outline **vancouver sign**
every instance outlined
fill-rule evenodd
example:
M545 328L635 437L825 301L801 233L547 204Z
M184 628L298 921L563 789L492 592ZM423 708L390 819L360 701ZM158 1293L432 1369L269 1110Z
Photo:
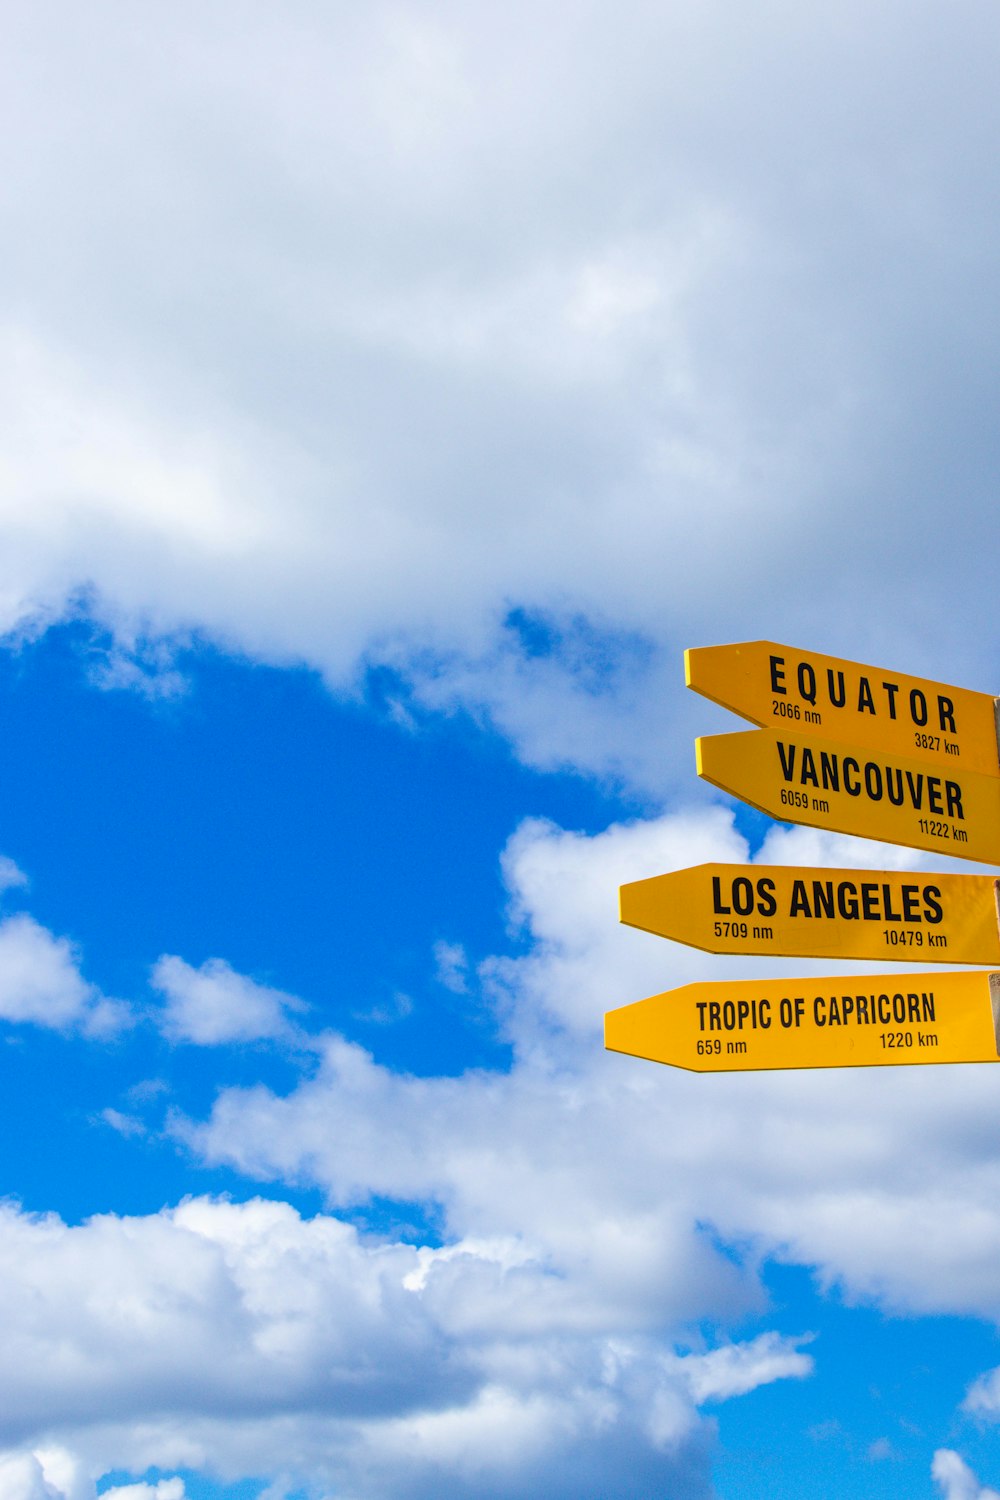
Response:
M791 731L756 730L704 737L695 741L698 775L774 818L991 864L1000 864L1000 778L949 766L938 769L914 758L810 739Z

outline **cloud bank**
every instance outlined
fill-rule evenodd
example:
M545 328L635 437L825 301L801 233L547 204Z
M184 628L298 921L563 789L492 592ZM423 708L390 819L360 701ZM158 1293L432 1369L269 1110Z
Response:
M282 1484L378 1495L529 1495L559 1470L566 1495L609 1495L638 1462L640 1493L707 1495L710 1428L697 1410L777 1379L807 1377L820 1350L802 1329L774 1329L741 1342L739 1328L768 1314L762 1269L772 1260L810 1267L821 1284L892 1312L1000 1316L996 1158L989 1068L695 1076L601 1051L602 1010L673 985L765 962L714 958L612 923L607 903L621 879L710 860L746 860L747 848L726 812L684 811L586 836L530 820L513 835L503 858L512 922L528 940L521 956L462 957L461 973L514 1053L510 1071L474 1070L454 1078L399 1074L344 1035L313 1029L301 1003L214 960L197 969L176 956L159 959L150 977L164 1004L144 1011L173 1046L261 1043L292 1049L300 1071L292 1086L221 1087L206 1118L186 1118L159 1092L141 1102L142 1119L109 1108L104 1117L120 1134L145 1138L164 1130L199 1161L272 1186L320 1189L330 1211L307 1220L285 1202L194 1199L142 1219L106 1214L76 1227L6 1208L0 1228L9 1389L0 1388L0 1437L28 1489L39 1477L25 1456L50 1443L77 1455L88 1472L198 1469L226 1478L283 1474ZM90 991L66 946L26 915L6 919L30 935L7 1009L8 1024ZM760 861L892 864L904 855L816 831L779 829L761 846ZM345 1216L379 1202L422 1215L440 1231L417 1244L363 1237ZM984 1376L969 1395L969 1410L993 1415L996 1376ZM706 1345L703 1325L732 1330L729 1340ZM768 966L802 973L801 959Z
M836 22L775 3L756 10L753 27L729 0L698 8L629 3L617 12L519 4L500 17L429 2L364 9L175 6L137 31L119 2L88 16L47 0L21 7L0 90L4 135L22 143L8 181L10 258L1 299L0 411L7 438L0 474L0 628L30 631L81 609L115 633L103 680L172 693L180 682L165 643L200 638L269 662L309 662L338 690L354 690L372 665L390 669L405 703L489 716L532 762L619 773L661 792L677 773L657 747L683 710L675 664L680 646L756 633L984 685L990 655L955 616L954 602L990 588L995 423L985 418L994 360L980 334L995 303L996 163L985 147L997 126L992 12L977 3L946 19L931 5L841 8Z
M352 1226L327 1215L305 1220L286 1204L194 1199L146 1219L102 1215L72 1229L54 1217L32 1218L8 1206L2 1213L3 1314L9 1354L0 1377L0 1492L6 1500L80 1500L81 1483L58 1482L44 1446L55 1442L81 1469L198 1467L228 1479L266 1473L282 1486L377 1496L430 1496L436 1485L464 1495L528 1496L542 1483L565 1496L617 1493L627 1460L639 1492L707 1496L706 1439L695 1404L735 1397L773 1380L810 1374L812 1359L776 1333L702 1354L676 1355L642 1334L629 1337L575 1314L565 1297L550 1295L554 1271L517 1240L456 1241L441 1251L363 1240ZM115 1491L115 1500L182 1500L179 1479Z

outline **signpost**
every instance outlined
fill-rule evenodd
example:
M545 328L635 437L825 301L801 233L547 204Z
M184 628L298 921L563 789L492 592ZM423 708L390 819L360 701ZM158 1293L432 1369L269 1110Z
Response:
M893 960L912 953L927 961L989 965L990 971L691 984L609 1012L605 1016L606 1048L700 1072L1000 1060L1000 879L980 876L707 864L620 887L621 921L712 952ZM756 730L709 736L695 741L699 776L776 819L1000 865L1000 698L762 641L689 650L685 655L687 685L761 727Z
M997 1062L1000 1058L1000 972L931 973L691 984L609 1012L605 1016L605 1048L698 1072L937 1063Z
M796 731L759 730L703 737L696 741L698 775L775 818L992 864L1000 864L1000 778L953 767L953 763L933 769L926 761L806 738Z
M914 957L921 963L980 964L1000 969L1000 882L990 876L956 875L710 863L622 885L619 895L620 921L648 932L714 953L896 961Z
M996 700L993 696L764 641L690 649L685 654L686 682L691 688L761 727L807 733L822 739L841 740L889 755L946 762L950 767L1000 777Z

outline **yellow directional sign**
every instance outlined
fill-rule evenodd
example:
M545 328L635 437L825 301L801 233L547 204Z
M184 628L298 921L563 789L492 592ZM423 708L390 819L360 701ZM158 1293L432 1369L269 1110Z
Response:
M698 1072L935 1063L996 1062L1000 1059L1000 972L933 973L690 984L605 1014L605 1048Z
M758 730L699 738L696 742L698 775L775 818L992 864L1000 864L1000 778L946 766L934 770L924 761L827 742L823 744L789 731Z
M914 956L921 962L985 965L1000 969L1000 882L990 876L937 874L711 863L625 884L619 890L621 922L713 953L774 955L896 961Z
M996 701L993 696L763 641L690 649L685 654L686 682L691 688L762 727L808 733L914 759L944 761L950 766L1000 777Z

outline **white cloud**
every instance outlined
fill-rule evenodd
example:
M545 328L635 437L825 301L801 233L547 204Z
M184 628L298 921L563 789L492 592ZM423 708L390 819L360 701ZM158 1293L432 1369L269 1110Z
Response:
M500 18L481 8L367 6L361 13L182 4L135 32L117 0L85 21L61 0L22 9L0 76L0 124L22 147L9 180L9 255L1 298L0 412L7 440L0 470L0 625L16 629L54 619L80 600L119 635L103 677L159 694L182 686L158 640L198 635L269 661L307 660L343 689L374 661L397 665L419 702L488 714L539 764L579 763L663 789L678 774L665 737L690 720L675 664L678 646L755 631L989 687L989 633L972 634L953 599L988 597L994 570L989 542L997 439L988 400L993 365L978 333L994 304L996 90L987 67L990 9L975 3L951 26L932 5L842 10L836 29L819 12L762 6L748 32L738 5L626 4L614 14L517 4ZM941 538L941 494L959 495L927 587L929 543ZM533 645L508 617L514 605L545 627Z
M675 814L588 838L533 822L513 837L504 860L514 914L532 938L525 958L492 960L480 968L517 1061L509 1074L476 1071L459 1078L399 1077L343 1037L322 1038L318 1068L284 1096L264 1087L222 1090L207 1121L176 1124L185 1141L210 1164L225 1164L260 1180L314 1182L341 1206L375 1197L439 1204L449 1237L526 1238L557 1274L547 1295L571 1297L578 1317L641 1330L691 1314L692 1307L723 1320L760 1304L755 1269L765 1254L816 1268L821 1281L892 1309L1000 1316L1000 1277L992 1250L1000 1231L1000 1179L989 1102L996 1082L991 1066L699 1076L605 1053L599 1040L603 1010L694 979L766 972L807 973L846 967L822 961L721 959L618 926L613 903L619 881L710 859L737 859L746 852L725 814ZM735 1250L735 1259L717 1251L704 1226ZM828 840L827 856L843 859L843 840ZM824 852L809 833L801 840L814 858ZM669 1184L669 1191L650 1197L652 1183ZM788 834L784 852L792 858L796 835Z
M683 1363L693 1397L699 1404L711 1400L724 1400L747 1393L761 1385L785 1378L803 1378L813 1374L814 1364L812 1357L801 1352L798 1346L807 1339L790 1339L769 1331L749 1343L724 1345L705 1354L688 1356Z
M400 672L398 716L464 709L493 720L535 764L577 764L661 790L694 778L686 742L719 715L680 688L679 646L763 634L988 688L994 642L955 601L991 599L996 574L994 368L997 97L990 7L815 8L665 5L333 8L177 4L139 26L120 0L92 9L46 0L22 7L0 63L0 126L19 145L5 180L8 254L0 300L0 630L26 633L83 610L115 633L98 680L160 696L184 687L171 648L204 639L269 662L309 662L345 691L375 662ZM583 838L531 824L510 843L505 870L532 952L484 962L478 976L517 1057L512 1073L402 1079L343 1038L324 1037L315 1073L289 1093L228 1090L187 1137L207 1161L318 1186L338 1205L382 1195L442 1205L447 1253L363 1245L332 1218L304 1227L288 1210L196 1204L144 1220L101 1219L77 1229L9 1214L2 1243L13 1350L0 1373L12 1500L51 1500L70 1491L21 1438L58 1420L88 1434L87 1473L213 1463L221 1474L297 1469L372 1497L439 1495L444 1470L473 1495L610 1493L620 1473L678 1497L707 1491L705 1453L690 1394L806 1367L782 1336L668 1371L653 1331L709 1314L724 1322L760 1307L759 1257L786 1256L860 1296L909 1310L1000 1313L994 1075L989 1069L696 1079L599 1051L602 1011L689 978L760 972L614 926L614 885L673 865L746 854L717 809ZM294 1001L228 968L165 957L155 971L167 1034L207 1046L303 1036ZM85 980L72 945L23 915L0 924L0 1017L61 1029L114 1030L126 1013ZM852 860L850 842L775 831L770 857ZM969 1470L946 1452L935 1476L961 1496Z
M0 1500L97 1500L95 1477L86 1470L78 1455L64 1448L40 1447L35 1449L9 1450L0 1452ZM141 1483L106 1487L101 1491L103 1500L184 1500L184 1481L177 1476L150 1483Z
M42 1466L32 1453L18 1454L0 1454L0 1500L55 1500L59 1492L46 1482Z
M935 1453L932 1465L932 1476L940 1488L943 1500L998 1500L998 1491L981 1485L972 1471L957 1453L948 1449L940 1449Z
M256 1041L295 1040L300 1034L289 1013L301 1013L306 1008L300 1000L255 982L235 972L224 960L210 959L196 969L176 956L163 955L152 970L151 983L166 998L157 1019L165 1035L172 1041L211 1046Z
M988 1419L996 1420L1000 1415L1000 1368L996 1368L980 1376L972 1385L967 1393L964 1403L965 1409Z
M192 1199L173 1211L141 1220L101 1216L77 1228L4 1210L0 1249L5 1265L4 1317L9 1333L8 1383L2 1404L5 1433L27 1435L46 1426L58 1406L64 1425L140 1415L163 1409L189 1414L220 1409L235 1415L257 1411L262 1386L270 1393L266 1405L333 1400L356 1412L378 1410L383 1403L408 1402L419 1387L430 1400L435 1386L451 1377L419 1368L428 1333L422 1299L404 1294L401 1278L413 1267L415 1253L406 1246L365 1249L349 1226L327 1218L304 1222L286 1205L258 1202L240 1206Z
M529 1496L559 1473L565 1497L607 1493L637 1464L651 1488L704 1497L708 1435L696 1407L812 1371L812 1354L781 1330L680 1355L670 1348L704 1322L730 1328L766 1307L757 1269L766 1255L817 1267L821 1278L896 1309L998 1313L996 1150L984 1122L994 1079L988 1068L866 1074L694 1076L603 1053L598 1032L603 1009L681 980L717 973L720 960L617 925L614 892L619 881L709 859L739 859L747 853L727 814L711 809L614 827L593 839L532 821L513 836L504 859L513 922L531 939L525 958L488 960L478 971L516 1057L511 1073L476 1071L457 1078L399 1076L343 1037L302 1033L295 1002L215 961L199 970L170 957L154 971L176 1036L207 1042L294 1037L317 1066L284 1097L265 1087L222 1090L208 1120L175 1127L202 1160L266 1179L320 1186L332 1205L364 1204L374 1197L441 1208L442 1246L376 1243L330 1215L306 1222L284 1203L227 1204L198 1199L144 1219L104 1215L76 1228L5 1209L0 1226L0 1314L9 1358L0 1370L0 1440L17 1453L17 1483L42 1482L23 1454L45 1437L81 1454L89 1473L189 1467L387 1496L430 1497L446 1480L471 1496ZM845 840L801 834L809 858L845 861ZM123 1135L139 1127L134 1116L108 1108L103 1119ZM42 952L73 956L30 926ZM796 858L796 834L782 835L784 856Z
M468 993L468 959L463 945L458 943L449 943L444 940L438 940L434 946L434 953L437 980L442 986L456 994Z
M6 856L0 856L0 891L12 888L25 887L28 883L27 877L20 869L13 860Z
M109 1496L111 1500L183 1500L185 1489L183 1480L177 1476L166 1479L162 1479L153 1484L143 1482L110 1487L102 1491L102 1500Z
M100 1113L100 1118L118 1134L127 1138L144 1136L147 1132L147 1128L143 1121L135 1116L124 1113L112 1107L106 1107Z
M542 1484L558 1496L602 1496L621 1483L622 1466L677 1495L706 1497L705 1444L695 1403L726 1398L809 1367L790 1342L768 1335L750 1345L677 1358L657 1338L613 1338L600 1318L581 1316L528 1244L469 1240L440 1250L362 1240L351 1226L326 1215L304 1221L288 1204L193 1199L145 1219L102 1215L76 1227L6 1208L0 1211L0 1304L7 1354L0 1370L0 1483L8 1500L93 1500L92 1475L115 1469L205 1467L230 1478L266 1472L279 1485L374 1496L429 1496L444 1487L472 1496L529 1496ZM114 1487L111 1500L183 1500L180 1480Z
M56 937L27 914L20 913L0 921L0 1017L5 1021L27 1023L63 1031L80 1029L94 1036L107 1036L128 1024L128 1010L122 1003L105 997L81 976L76 948L65 938Z

